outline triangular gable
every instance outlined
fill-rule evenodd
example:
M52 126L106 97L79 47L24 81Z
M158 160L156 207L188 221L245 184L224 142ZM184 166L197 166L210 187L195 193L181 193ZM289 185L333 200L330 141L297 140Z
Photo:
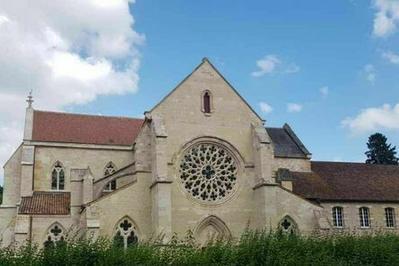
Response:
M223 80L233 91L245 104L257 118L264 122L264 118L263 120L259 115L248 103L238 92L230 83L218 70L209 60L207 57L203 58L201 63L187 76L171 91L159 102L148 112L153 112L156 108L178 89L181 85L195 73L203 64L208 63L212 68Z

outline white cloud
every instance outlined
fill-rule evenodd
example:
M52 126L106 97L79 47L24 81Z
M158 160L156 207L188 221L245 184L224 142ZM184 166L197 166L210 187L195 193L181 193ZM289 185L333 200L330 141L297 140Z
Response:
M363 72L365 76L365 77L369 82L374 83L376 79L376 73L375 68L372 64L368 64L363 67Z
M329 89L328 86L324 86L320 88L320 93L324 99L325 98L327 97L329 93Z
M399 20L399 1L395 0L374 0L374 8L376 9L376 13L374 19L373 34L378 37L386 37L392 34L396 31Z
M388 60L390 63L395 64L399 64L399 55L391 51L386 51L388 52L383 52L382 55L383 58Z
M140 58L137 47L144 42L144 37L134 30L134 20L129 10L129 5L135 2L127 0L100 1L88 0L58 1L36 0L33 5L29 0L14 1L10 0L4 0L0 6L0 147L0 165L5 162L22 139L22 133L25 105L25 98L29 90L33 89L36 109L59 110L75 104L84 104L94 100L99 95L133 93L137 91L139 77L137 72Z
M363 133L370 132L383 129L399 129L399 104L392 106L388 104L385 104L379 107L374 107L368 108L361 110L357 116L353 117L348 117L344 119L341 123L344 127L348 128L352 133L357 134Z
M293 63L285 64L278 56L271 54L270 54L261 59L256 61L256 65L258 66L258 70L251 73L252 76L257 77L258 77L277 72L288 73L295 73L299 71L300 71L300 67Z
M287 112L301 112L303 108L304 107L300 104L296 103L288 103L287 106Z
M277 66L282 63L281 62L279 58L278 60L278 57L274 55L268 55L261 59L256 62L256 63L259 69L258 71L252 72L252 75L255 77L264 76L262 75L268 74L274 72Z
M266 114L272 112L273 108L268 104L264 102L260 102L259 105L262 112Z

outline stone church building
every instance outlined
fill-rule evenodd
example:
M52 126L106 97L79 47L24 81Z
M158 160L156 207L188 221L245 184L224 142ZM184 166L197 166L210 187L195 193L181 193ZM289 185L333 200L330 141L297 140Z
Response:
M82 232L91 237L105 236L115 239L125 246L136 242L161 237L166 242L174 233L183 237L190 229L197 240L203 242L210 238L237 238L246 229L269 229L302 234L349 231L368 232L385 230L397 233L399 198L399 167L339 162L311 162L311 154L287 123L280 128L267 127L262 119L207 59L203 59L199 66L162 100L141 118L114 117L40 111L33 108L31 98L26 111L24 136L21 144L4 165L4 198L0 210L0 233L1 245L19 244L29 240L40 244L55 243L70 236L75 232Z

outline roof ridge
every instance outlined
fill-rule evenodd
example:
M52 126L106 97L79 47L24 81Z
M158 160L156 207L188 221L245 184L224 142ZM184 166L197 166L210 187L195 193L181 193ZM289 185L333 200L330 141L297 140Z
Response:
M136 120L144 120L144 118L140 118L123 116L119 116L103 115L88 114L78 113L73 113L58 111L52 111L38 110L34 110L34 112L47 113L57 114L64 115L80 116L93 117L113 118L125 119Z
M303 143L297 136L288 123L285 123L283 126L283 128L295 143L298 147L306 156L310 158L311 154L312 155Z
M364 162L359 162L341 161L313 161L312 159L311 163L329 163L334 164L332 163L339 164L353 164L369 166L376 166L393 167L399 167L398 165L380 164L368 164Z
M274 127L265 126L265 129L279 129L284 130L284 128L280 127L276 127L272 126Z

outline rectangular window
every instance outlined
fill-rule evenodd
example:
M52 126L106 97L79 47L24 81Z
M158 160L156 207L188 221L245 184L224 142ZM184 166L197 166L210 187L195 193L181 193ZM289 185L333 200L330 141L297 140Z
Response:
M395 213L393 208L385 208L386 225L388 228L392 228L395 227Z
M369 209L365 207L363 207L359 209L360 226L362 228L368 228L370 227L369 216Z
M343 227L343 208L341 207L333 207L332 211L333 219L333 223L334 227L341 228Z

